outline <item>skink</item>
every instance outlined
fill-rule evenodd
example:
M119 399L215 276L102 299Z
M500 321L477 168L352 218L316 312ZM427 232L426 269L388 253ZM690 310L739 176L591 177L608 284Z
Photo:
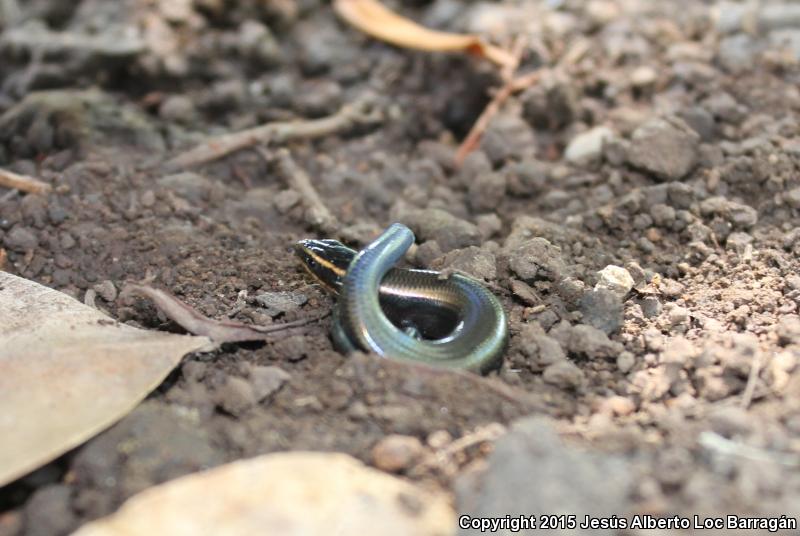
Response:
M479 283L471 278L457 274L444 278L438 272L392 268L415 241L414 233L407 227L396 222L373 242L358 253L335 240L301 240L295 249L307 270L327 288L339 296L333 319L333 340L337 348L345 354L356 350L369 351L393 359L417 361L433 365L465 369L484 373L499 366L508 336L506 316L497 298Z

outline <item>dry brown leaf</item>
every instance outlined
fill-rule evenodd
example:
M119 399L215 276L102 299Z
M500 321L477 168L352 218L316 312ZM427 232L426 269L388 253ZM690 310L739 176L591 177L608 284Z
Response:
M472 34L458 34L431 30L393 12L374 0L334 0L334 7L337 14L353 26L370 36L401 47L438 52L466 52L483 57L502 67L507 68L515 63L513 56L503 49L487 43L479 36Z
M0 439L0 487L37 468L83 442L124 416L167 376L186 353L211 347L208 338L147 331L124 325L64 294L25 279L0 271Z
M401 479L367 467L349 455L334 453L297 452L266 455L232 463L180 478L144 491L128 500L117 513L85 525L72 536L127 536L221 534L228 536L249 536L255 534L294 536L315 534L358 535L379 533L386 536L447 536L455 533L455 516L444 494L425 491Z

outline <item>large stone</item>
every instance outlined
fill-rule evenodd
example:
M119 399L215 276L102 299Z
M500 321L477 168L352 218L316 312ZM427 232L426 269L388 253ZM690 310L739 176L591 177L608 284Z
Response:
M630 164L664 180L679 180L688 174L696 165L698 157L699 136L681 120L677 118L656 118L650 120L636 129L633 133L628 154L628 160Z
M194 534L225 534L229 536L260 534L302 535L334 533L343 536L377 533L389 536L419 535L424 536L445 536L453 534L457 521L444 493L426 491L406 481L367 467L348 455L333 453L293 452L267 455L236 462L174 480L165 484L150 488L128 500L117 513L85 525L74 536L109 536L113 535L142 536L153 534L189 535Z
M548 421L540 417L532 417L516 422L508 435L499 439L489 460L486 472L478 477L462 476L457 483L457 510L470 518L485 517L505 518L534 517L539 521L542 515L575 514L579 524L585 515L596 517L625 516L628 509L628 495L631 484L630 472L622 458L579 450L564 444ZM611 534L613 531L583 530L578 527L569 534ZM534 530L522 530L514 534L556 534L555 530L542 532L538 527ZM477 530L465 530L461 534L482 534Z

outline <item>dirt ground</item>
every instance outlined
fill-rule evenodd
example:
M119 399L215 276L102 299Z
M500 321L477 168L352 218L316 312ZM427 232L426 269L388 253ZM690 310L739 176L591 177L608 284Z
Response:
M186 1L34 0L0 3L0 166L41 178L55 188L46 198L0 189L0 246L5 270L63 291L135 326L179 331L146 300L119 297L124 283L150 280L211 317L269 325L330 311L334 299L308 277L290 250L294 240L330 236L361 247L394 220L408 224L418 235L408 265L465 271L485 280L507 310L511 337L502 367L486 379L426 371L364 355L342 357L331 348L327 319L260 344L231 344L212 354L191 355L143 404L109 430L29 476L0 490L0 535L59 535L113 511L133 493L178 476L256 454L289 450L341 451L374 465L373 447L392 433L419 438L425 450L502 425L511 430L489 455L492 440L463 450L447 467L395 469L414 481L452 491L456 511L478 515L528 513L787 516L800 516L800 317L800 219L800 3L637 2L632 0L467 2L440 0L388 4L433 28L481 33L507 44L515 34L527 39L520 73L542 70L538 83L513 96L491 123L479 148L457 169L454 152L500 83L495 67L476 58L401 50L372 40L338 20L329 4L315 0ZM175 170L167 160L206 137L273 121L324 117L355 101L366 101L381 119L321 137L247 149L204 165ZM271 158L279 147L287 147L335 219L335 228L325 232L310 219L305 197ZM253 400L249 381L279 366L281 387L260 401Z

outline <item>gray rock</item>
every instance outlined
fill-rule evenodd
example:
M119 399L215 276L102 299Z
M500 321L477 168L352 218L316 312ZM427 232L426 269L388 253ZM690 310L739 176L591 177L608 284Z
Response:
M573 363L567 360L562 360L549 365L543 372L543 380L547 383L563 389L576 389L582 386L585 380L585 376L582 370Z
M471 207L478 212L486 212L495 210L504 198L506 191L506 180L504 174L491 172L479 175L470 183L468 193L468 199Z
M633 353L627 351L623 351L617 356L616 363L618 369L621 373L626 374L635 366L636 359Z
M250 382L238 377L229 376L223 385L214 392L214 400L218 406L228 413L234 416L240 416L245 413L257 403L257 398L253 387Z
M650 120L636 129L633 133L628 154L628 160L631 165L648 172L659 178L666 180L679 180L689 173L698 161L698 152L699 136L687 126L684 122L677 118L663 119L657 118Z
M667 192L668 204L678 209L689 209L696 198L695 190L690 185L679 182L673 182L668 184Z
M290 374L279 367L273 366L255 366L249 372L249 377L255 397L256 401L261 402L279 389L287 381L291 378Z
M256 67L269 67L278 63L281 58L281 49L269 28L260 22L254 20L248 19L239 26L237 47L240 54L251 62Z
M435 240L444 253L457 249L480 244L482 240L482 236L476 225L456 217L444 210L432 208L433 209L408 209L400 211L399 218L413 230L420 241Z
M728 71L735 73L751 68L760 48L757 41L749 35L744 33L740 33L723 38L719 43L717 57L720 64Z
M604 289L612 292L622 299L626 297L634 285L634 279L628 270L622 267L613 265L609 265L598 272L598 281L593 289L597 290Z
M71 507L72 490L69 486L61 484L55 484L39 488L26 503L24 511L25 527L25 533L34 536L58 536L70 533L77 524L77 518Z
M520 99L523 104L523 111L525 119L535 128L550 131L557 130L571 123L580 112L580 102L578 93L575 85L565 77L560 75L547 75L540 82L523 92Z
M555 289L558 294L571 309L577 307L587 290L585 283L579 279L569 276L562 278L556 282Z
M305 358L309 353L309 344L307 338L300 335L295 335L281 339L272 345L275 353L291 362L299 361Z
M520 334L518 343L521 351L528 359L528 364L531 369L536 372L552 364L566 359L566 355L558 341L547 335L538 323L530 324L524 326Z
M497 274L496 269L496 260L493 254L476 246L471 246L466 248L452 251L448 253L443 257L432 264L432 268L439 270L444 269L465 273L479 279L490 281L495 279Z
M341 85L335 81L331 80L316 80L312 83L307 84L292 96L292 103L295 109L306 117L321 117L335 112L341 105L343 91Z
M285 189L275 194L273 198L273 202L276 208L281 214L285 214L300 203L302 199L299 193L291 189Z
M675 209L668 205L659 203L652 206L650 210L650 214L655 224L661 227L669 227L675 221L676 213Z
M733 96L726 92L725 91L715 92L703 101L703 105L712 113L714 117L724 122L737 124L745 118L747 114L747 109L743 106L739 104Z
M690 316L689 310L683 307L673 304L667 304L670 305L668 312L668 316L667 318L669 327L673 327L688 324Z
M487 238L487 239L499 233L502 229L502 222L498 216L493 213L479 215L475 218L477 227L478 227L483 237Z
M193 100L187 96L183 95L171 95L164 99L159 108L159 116L168 121L186 124L190 123L197 118L197 111Z
M38 245L38 239L35 233L32 229L18 225L15 225L6 235L4 239L5 246L14 251L23 252L34 250Z
M680 111L677 115L691 128L698 134L703 141L711 141L716 135L717 128L715 120L712 114L704 108L700 106L696 106Z
M754 239L751 235L741 232L732 232L727 238L725 244L727 248L732 249L740 255L744 253L749 245L753 243Z
M497 441L495 448L488 460L488 468L480 477L461 476L456 484L456 511L475 517L539 517L544 514L577 513L579 523L585 514L595 517L625 516L628 511L628 495L631 487L630 470L620 457L580 450L564 444L548 420L534 417L518 421L511 427L511 432ZM612 534L612 531L584 530L576 529L571 534ZM547 533L538 529L520 531L513 534L539 534ZM459 534L482 534L478 531L463 530ZM497 533L508 535L513 533L507 530Z
M591 359L605 358L606 359L615 359L623 348L621 344L610 340L604 332L592 326L583 324L571 327L567 341L567 348L573 354Z
M415 253L415 261L419 267L420 266L426 267L430 266L438 259L442 258L443 253L437 242L433 240L429 240L424 242L417 247Z
M28 93L25 98L0 116L0 142L8 141L15 136L26 141L17 157L40 153L50 153L55 149L65 149L93 144L114 147L133 147L159 152L165 150L165 143L161 133L149 117L134 105L122 104L110 95L96 89L84 90L66 90L36 91Z
M536 237L523 242L512 249L509 253L509 265L512 271L523 280L528 281L539 279L559 280L566 272L566 265L561 255L561 250L544 238Z
M777 333L780 343L783 344L800 343L800 317L793 315L787 315L780 319L777 326Z
M408 469L422 457L425 452L425 448L420 440L413 436L392 434L380 440L372 449L372 459L376 467L383 471L392 472L399 472Z
M574 137L569 143L564 153L566 160L574 164L596 162L601 158L604 142L614 136L613 132L610 128L603 126L598 126Z
M492 121L484 135L481 144L483 149L493 164L498 166L511 159L517 160L535 155L536 141L532 129L517 113L502 113Z
M743 22L752 16L753 5L735 2L730 2L726 1L719 4L718 14L715 21L717 29L723 34L736 32L743 29Z
M616 293L610 290L601 288L585 293L580 303L580 309L583 316L583 322L600 330L606 334L611 334L619 330L623 323L623 305L620 296Z
M550 183L551 164L530 158L506 167L502 170L508 175L508 189L511 194L529 196L546 189Z
M336 25L325 25L313 17L309 17L296 25L296 41L300 49L299 56L299 64L306 75L317 75L328 71L332 65L346 65L357 59L357 53L352 44L352 40L348 39Z
M171 190L182 197L192 202L197 203L208 199L212 188L212 182L207 178L194 172L183 172L175 174L164 176L157 181L160 186Z
M800 186L787 191L783 195L783 199L786 204L795 209L800 209Z
M465 188L469 188L473 182L483 175L489 174L493 172L493 167L486 153L480 150L476 150L469 154L465 159L461 167L459 168L455 177L460 184Z
M309 300L306 294L287 291L278 291L276 292L270 292L259 294L254 297L255 302L267 309L267 313L274 318L280 314L296 311Z
M774 4L761 6L758 13L758 21L759 29L767 32L778 29L791 28L796 28L800 27L800 5L784 2Z
M756 224L758 220L758 214L756 210L750 206L735 202L720 196L714 196L706 199L700 203L700 211L703 216L711 216L716 215L722 217L733 225L742 228L749 228Z
M107 302L112 302L116 299L117 295L117 290L111 280L105 280L95 285L92 288L101 298Z
M639 301L639 304L645 317L648 318L655 318L661 313L662 307L661 303L656 296L646 296Z

